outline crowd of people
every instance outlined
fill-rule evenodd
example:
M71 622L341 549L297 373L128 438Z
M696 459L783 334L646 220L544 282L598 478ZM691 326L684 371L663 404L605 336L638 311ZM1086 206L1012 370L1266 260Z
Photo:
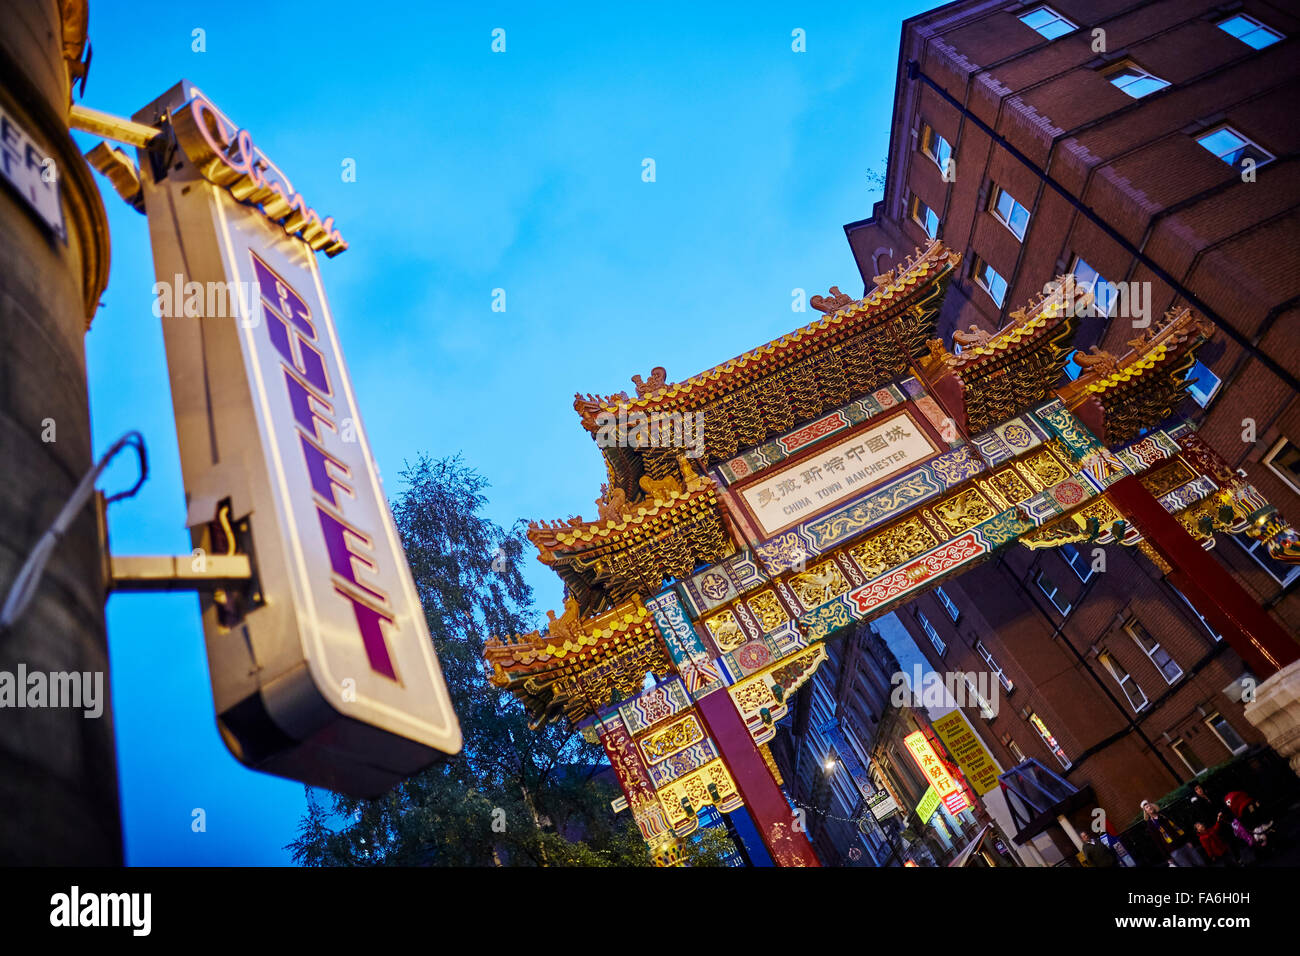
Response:
M1274 823L1257 801L1241 790L1229 791L1219 802L1210 797L1203 785L1197 783L1188 799L1188 810L1194 830L1189 832L1148 799L1140 804L1148 833L1170 866L1250 865L1267 851Z
M1202 784L1196 783L1187 802L1187 811L1193 829L1188 829L1150 800L1141 801L1143 824L1150 841L1169 866L1246 866L1257 862L1276 841L1274 822L1255 799L1240 789L1227 792L1219 802L1210 797ZM1076 857L1080 865L1087 867L1107 867L1121 865L1121 855L1125 865L1136 865L1116 840L1081 831L1079 835L1081 844Z

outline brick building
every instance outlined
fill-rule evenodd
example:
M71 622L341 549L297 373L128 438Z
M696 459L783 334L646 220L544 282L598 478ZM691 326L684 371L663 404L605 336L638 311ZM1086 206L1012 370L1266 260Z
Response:
M1295 10L1261 3L1140 3L1100 0L1013 4L975 1L947 5L904 22L885 189L870 218L844 226L865 284L934 235L965 255L947 295L938 328L951 349L954 329L997 330L1053 276L1069 272L1095 287L1099 313L1087 319L1074 344L1121 354L1142 328L1175 305L1189 304L1216 323L1216 337L1187 375L1196 382L1178 412L1285 514L1300 515L1300 336L1296 336L1300 265L1297 238L1296 126L1287 115L1299 93ZM1140 798L1159 796L1263 739L1242 713L1243 664L1151 562L1131 548L1082 546L1034 551L1020 547L920 598L897 614L936 671L992 671L1000 677L1000 706L965 710L1004 768L1033 757L1081 788L1087 783L1117 829L1135 816ZM1300 633L1300 570L1270 561L1249 538L1220 534L1215 554L1289 633Z

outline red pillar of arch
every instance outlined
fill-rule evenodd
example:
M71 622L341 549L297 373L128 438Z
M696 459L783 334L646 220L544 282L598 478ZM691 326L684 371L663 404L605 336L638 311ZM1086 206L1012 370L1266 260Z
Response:
M1137 476L1127 476L1107 489L1107 496L1173 569L1168 578L1241 657L1261 680L1300 658L1300 646L1241 586L1215 558L1204 549L1140 482Z
M749 814L756 826L774 862L780 866L821 866L805 832L794 827L796 819L780 787L775 780L729 693L723 688L698 699L696 706L723 760L736 783Z

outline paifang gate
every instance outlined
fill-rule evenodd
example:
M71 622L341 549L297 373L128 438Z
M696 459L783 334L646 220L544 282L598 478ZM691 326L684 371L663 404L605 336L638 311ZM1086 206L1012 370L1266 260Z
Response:
M533 523L528 536L566 585L565 610L538 633L492 638L483 654L493 682L520 697L535 722L566 719L603 744L655 862L671 866L704 805L727 813L744 804L778 865L818 865L807 837L797 828L767 745L791 697L825 658L824 642L1018 543L1032 549L1087 542L1136 546L1167 575L1262 679L1300 657L1300 648L1205 550L1219 529L1259 538L1275 560L1300 563L1300 536L1198 437L1190 424L1170 420L1188 384L1184 378L1212 327L1189 310L1172 312L1133 339L1126 355L1079 354L1080 376L1058 388L1079 318L1091 299L1066 275L997 333L958 333L962 351L952 355L934 335L943 292L961 258L937 241L883 277L863 300L813 298L824 318L688 380L672 385L659 367L630 395L578 396L574 406L604 455L608 473L595 521ZM703 441L688 449L665 448L645 441L645 420L672 415L703 415Z

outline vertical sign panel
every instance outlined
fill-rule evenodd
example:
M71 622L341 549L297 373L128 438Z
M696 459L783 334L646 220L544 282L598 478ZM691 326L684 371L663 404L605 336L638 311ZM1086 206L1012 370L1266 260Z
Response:
M219 727L236 757L260 769L349 792L374 795L461 745L460 732L360 417L313 250L336 254L347 247L330 219L322 221L274 164L200 92L184 81L135 117L143 123L171 123L178 148L166 165L141 152L146 207L153 243L163 324L193 540L198 547L216 547L235 538L252 554L257 578L251 594L209 602L204 619Z

